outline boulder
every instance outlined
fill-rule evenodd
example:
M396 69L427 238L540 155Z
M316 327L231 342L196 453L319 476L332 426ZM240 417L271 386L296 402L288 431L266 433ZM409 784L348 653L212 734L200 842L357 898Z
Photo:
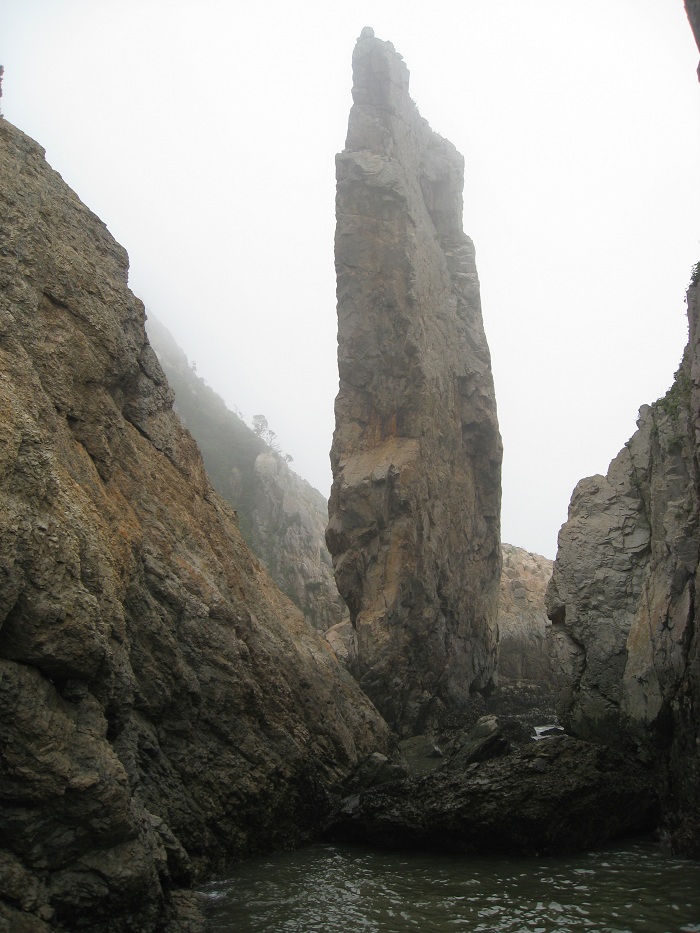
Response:
M463 766L457 761L425 774L383 784L346 799L329 833L331 838L402 850L412 848L462 854L553 855L585 849L626 833L647 829L653 825L658 810L653 775L634 762L604 747L563 736L523 746L509 756Z

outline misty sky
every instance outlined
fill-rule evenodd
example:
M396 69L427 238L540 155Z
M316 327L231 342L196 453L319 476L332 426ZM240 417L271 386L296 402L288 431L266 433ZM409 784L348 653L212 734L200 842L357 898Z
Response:
M327 495L337 376L334 263L334 154L343 148L351 99L351 49L365 24L401 51L411 72L411 94L433 129L452 141L466 158L464 229L475 241L486 332L491 349L504 450L502 539L553 558L573 486L582 477L603 471L634 430L638 407L661 396L670 385L687 337L684 297L692 265L700 259L700 90L695 73L699 56L679 0L469 0L246 3L222 0L0 0L0 61L5 67L3 114L47 149L48 160L130 253L130 286L173 334L209 384L250 421L263 412L297 471Z

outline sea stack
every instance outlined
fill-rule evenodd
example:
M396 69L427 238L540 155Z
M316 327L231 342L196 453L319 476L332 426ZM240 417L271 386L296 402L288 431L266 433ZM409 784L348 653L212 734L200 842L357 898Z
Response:
M421 731L428 717L464 704L472 692L490 688L496 659L496 624L500 567L500 486L502 453L489 351L484 332L473 243L462 230L464 160L452 144L432 131L409 96L409 71L392 44L381 40L366 26L353 53L353 101L345 150L337 156L336 242L339 390L335 405L336 424L331 454L333 477L327 537L339 590L349 607L357 641L357 677L381 713L402 735Z

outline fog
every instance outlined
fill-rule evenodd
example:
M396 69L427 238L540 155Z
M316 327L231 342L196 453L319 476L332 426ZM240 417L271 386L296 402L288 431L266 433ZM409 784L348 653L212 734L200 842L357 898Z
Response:
M502 535L505 541L552 557L574 484L582 477L604 471L634 430L638 407L665 394L679 363L687 336L684 297L693 264L699 260L700 89L695 73L698 55L680 0L437 0L426 2L232 2L205 0L0 0L0 61L5 65L3 115L46 148L48 160L130 253L130 287L171 331L206 381L249 422L262 412L299 473L327 495L337 373L334 263L334 154L343 148L351 99L351 57L355 39L366 24L403 54L411 73L411 94L431 126L454 143L466 158L464 229L475 241L485 324L492 355L504 451Z

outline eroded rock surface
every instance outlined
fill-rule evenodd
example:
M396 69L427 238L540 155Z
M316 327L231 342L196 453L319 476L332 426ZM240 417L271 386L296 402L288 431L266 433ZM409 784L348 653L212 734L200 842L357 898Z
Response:
M527 681L543 684L552 684L553 676L547 633L550 624L545 607L545 593L552 574L553 561L542 556L508 544L502 544L503 559L498 610L499 642L498 672L500 684L504 681L513 683Z
M673 385L665 397L640 410L638 430L611 464L607 474L582 480L573 492L568 520L560 532L559 549L547 600L558 667L563 673L559 687L558 707L563 721L572 733L597 741L627 744L669 769L664 798L667 826L681 849L700 855L700 649L697 620L698 592L700 437L700 366L698 284L688 290L689 343Z
M14 930L58 929L104 931L193 929L187 898L171 896L226 858L302 840L322 822L338 783L367 755L387 748L387 728L357 686L269 577L241 539L233 511L208 482L198 449L172 410L172 394L145 335L143 307L127 288L127 255L105 228L46 164L40 146L0 120L0 832L0 921Z
M149 315L147 322L148 334L175 395L174 408L197 442L213 485L236 509L241 530L247 542L262 561L275 582L303 612L310 625L323 632L347 616L347 608L338 593L324 536L328 517L327 499L290 468L284 457L275 452L242 421L192 368L185 354L164 325Z
M415 848L469 854L545 855L568 852L599 844L620 834L650 828L656 816L657 803L652 774L609 749L564 736L524 746L506 757L464 765L459 759L420 776L391 781L347 798L332 830L333 838L371 843L378 846L400 849Z
M340 388L336 401L336 426L331 454L334 481L330 499L327 537L339 590L347 603L356 632L359 682L388 720L405 734L420 730L425 715L438 704L449 708L465 703L472 691L489 687L495 663L500 546L499 541L501 448L489 354L483 327L473 245L462 229L463 159L451 144L433 132L408 96L408 70L392 46L365 28L353 55L353 101L345 150L337 157L337 262Z
M324 535L327 518L327 500L307 482L290 470L286 462L274 453L263 453L257 459L255 465L256 482L253 515L253 544L276 583L302 610L308 622L322 632L339 623L348 614L335 584L330 556L325 545Z
M552 574L553 560L504 543L501 548L503 557L498 606L499 649L498 656L498 686L483 707L510 715L526 714L527 722L540 725L551 720L554 713L554 677L548 632L551 624L547 616L545 605L545 593ZM340 660L354 673L357 669L357 637L350 620L346 619L324 633Z

